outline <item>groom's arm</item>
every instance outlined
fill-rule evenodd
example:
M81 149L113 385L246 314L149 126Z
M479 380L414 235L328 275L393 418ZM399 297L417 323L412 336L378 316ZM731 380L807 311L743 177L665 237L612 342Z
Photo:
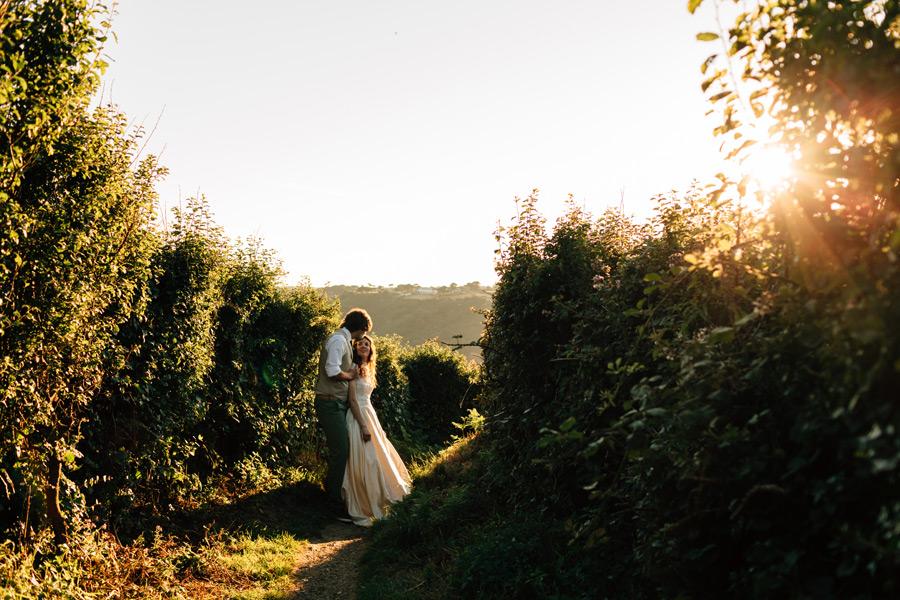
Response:
M333 376L329 376L331 380L338 381L350 381L354 380L358 378L358 367L355 363L350 366L350 371L343 371L338 368L338 374Z
M349 371L343 371L340 367L345 349L345 342L343 337L338 334L334 334L326 343L325 350L326 354L325 371L326 375L333 381L350 381L358 378L358 365L352 364Z

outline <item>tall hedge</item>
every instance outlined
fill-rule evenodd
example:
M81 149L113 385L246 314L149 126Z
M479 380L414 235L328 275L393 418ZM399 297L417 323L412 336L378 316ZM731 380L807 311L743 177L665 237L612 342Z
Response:
M152 262L153 274L146 282L149 300L143 312L133 313L120 330L117 342L127 350L127 361L98 394L82 448L85 466L79 474L91 499L110 515L123 516L122 510L138 506L151 510L213 495L224 479L240 480L245 461L275 470L314 460L322 446L311 404L318 347L336 323L338 307L307 285L283 290L278 282L283 274L278 259L257 240L235 244L214 223L203 198L189 201L185 210L176 210Z
M50 3L7 2L0 13L3 35L0 44L0 99L0 218L4 224L0 238L0 284L4 301L0 305L0 426L3 454L0 464L4 523L16 535L25 535L44 518L51 522L57 543L67 542L70 523L61 511L69 499L61 497L66 470L76 462L80 428L104 376L123 359L112 343L121 320L133 310L140 310L143 301L141 281L146 275L155 237L148 225L152 215L153 183L160 171L151 157L134 166L136 133L126 131L125 119L109 109L89 110L88 102L98 80L100 46L105 39L98 28L101 15L84 1L73 0Z
M899 414L893 392L900 368L897 250L900 246L896 192L900 183L895 82L890 69L898 63L898 9L894 2L772 2L741 16L727 35L733 77L715 67L704 87L723 108L721 133L739 157L753 150L740 121L768 111L780 140L797 159L793 177L774 190L757 189L749 178L658 200L657 216L643 229L608 214L596 220L574 207L546 234L533 197L525 201L498 263L500 279L486 331L485 372L489 387L491 463L485 490L501 495L501 531L475 541L460 559L459 590L476 597L873 598L897 595L900 546ZM476 566L487 550L516 535L513 570L500 580ZM736 80L750 86L749 116L740 112L744 90L731 87ZM551 576L549 546L565 566ZM538 519L544 527L524 532L516 524ZM765 213L750 212L751 199L763 200ZM703 69L719 65L713 56Z
M480 390L478 382L478 368L461 354L432 341L411 348L401 359L402 368L408 382L410 399L409 412L416 427L421 432L427 444L440 445L447 443L459 431L453 424L460 422L470 409L475 407Z
M152 157L138 158L137 142L141 136L114 107L89 108L105 65L100 58L110 15L98 5L82 0L11 1L0 4L0 217L5 224L0 239L0 448L0 524L4 538L42 544L48 527L61 550L73 535L92 527L89 517L102 518L137 504L155 510L210 492L244 460L290 465L315 452L322 443L312 429L310 388L313 355L337 318L336 306L306 285L287 293L277 288L281 266L257 243L233 243L214 223L203 200L192 200L167 223L156 220L154 183L166 172Z

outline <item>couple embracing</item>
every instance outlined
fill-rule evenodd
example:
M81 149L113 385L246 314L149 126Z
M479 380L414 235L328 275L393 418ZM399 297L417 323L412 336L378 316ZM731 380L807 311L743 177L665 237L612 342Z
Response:
M364 309L353 309L346 314L339 329L324 342L319 360L315 405L317 419L325 434L329 453L325 490L329 504L339 520L365 526L385 516L388 507L410 492L411 480L401 458L386 436L371 403L371 394L376 384L376 350L372 339L366 333L372 329L372 320Z

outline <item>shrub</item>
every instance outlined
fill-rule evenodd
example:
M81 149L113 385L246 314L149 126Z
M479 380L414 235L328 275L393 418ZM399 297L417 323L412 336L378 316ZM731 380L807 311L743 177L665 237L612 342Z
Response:
M127 132L126 119L110 108L89 109L89 100L97 84L103 35L96 24L105 12L81 0L60 0L56 2L6 2L1 12L0 93L4 98L0 121L0 219L4 223L0 237L0 285L3 289L0 324L0 439L5 452L0 459L2 526L16 536L51 523L58 543L66 543L71 527L79 527L74 514L63 514L68 473L76 465L78 441L93 397L104 378L117 369L124 357L113 341L120 323L143 304L142 287L155 241L149 225L154 197L152 184L161 173L152 156L136 164L138 131Z
M450 440L456 429L453 424L461 420L474 405L479 392L477 366L467 361L463 355L433 341L413 347L401 357L401 365L408 382L410 400L409 411L417 429L423 432L426 443L433 445L444 444Z
M408 381L400 363L406 347L398 336L376 336L373 340L376 346L377 356L376 372L377 376L377 385L372 395L372 402L382 426L389 437L400 444L400 450L405 450L404 446L420 444L419 435L410 414L409 403Z

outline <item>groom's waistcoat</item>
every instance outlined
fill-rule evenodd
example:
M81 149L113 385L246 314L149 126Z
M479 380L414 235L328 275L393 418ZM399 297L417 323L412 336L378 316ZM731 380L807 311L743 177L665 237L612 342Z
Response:
M327 358L326 345L333 335L339 335L345 344L345 348L342 357L340 367L342 371L349 371L351 366L353 353L351 343L340 332L336 332L324 342L320 353L318 367L318 377L316 387L316 394L334 396L344 403L348 402L349 381L335 381L329 378L325 370L325 366Z

